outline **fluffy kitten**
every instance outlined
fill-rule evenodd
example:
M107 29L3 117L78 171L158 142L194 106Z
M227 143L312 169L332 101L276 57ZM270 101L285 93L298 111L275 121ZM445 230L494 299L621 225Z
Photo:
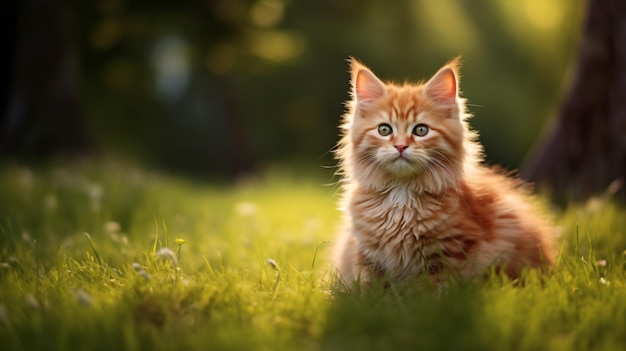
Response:
M482 148L476 141L477 134L468 127L465 100L459 96L458 58L443 66L427 83L397 85L380 81L367 67L352 58L351 63L352 97L341 126L343 133L337 152L343 178L343 197L344 227L336 247L335 262L343 280L348 284L356 281L367 282L372 274L398 281L424 274L436 277L444 271L466 277L480 276L492 265L512 278L518 277L524 267L548 268L554 261L553 245L551 241L553 229L536 211L532 199L520 188L521 182L513 180L481 164Z

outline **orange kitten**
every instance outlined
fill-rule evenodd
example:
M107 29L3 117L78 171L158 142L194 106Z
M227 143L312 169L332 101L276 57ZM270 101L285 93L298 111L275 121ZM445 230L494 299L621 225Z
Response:
M482 148L476 141L477 134L468 127L465 101L458 93L458 58L441 68L427 83L398 85L382 82L366 67L352 58L351 63L352 97L342 123L343 135L337 153L343 177L343 209L345 216L344 228L336 246L335 261L343 280L347 283L369 281L371 273L397 281L423 274L434 276L446 271L465 277L480 276L492 265L512 278L518 277L524 267L546 268L554 263L552 236L553 228L535 211L532 199L520 189L520 183L482 165Z

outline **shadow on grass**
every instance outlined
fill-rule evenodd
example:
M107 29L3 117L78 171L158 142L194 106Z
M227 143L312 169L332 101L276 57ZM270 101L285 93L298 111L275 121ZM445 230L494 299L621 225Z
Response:
M320 345L322 350L384 350L407 349L420 350L483 350L488 348L479 324L482 302L474 287L467 285L457 285L439 292L434 289L417 289L413 286L401 286L395 285L386 289L374 287L365 291L348 291L340 292L328 310L328 317L324 336Z

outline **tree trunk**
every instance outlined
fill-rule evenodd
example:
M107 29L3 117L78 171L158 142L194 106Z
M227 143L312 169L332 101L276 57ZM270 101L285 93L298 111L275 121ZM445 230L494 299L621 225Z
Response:
M570 200L582 201L607 191L616 192L621 201L626 200L626 193L623 188L618 190L617 183L626 179L626 0L589 0L573 82L560 108L553 128L523 168L521 174L524 179L537 183L539 188L548 190L552 195L556 203Z
M16 36L11 65L5 67L9 72L9 79L4 81L5 87L5 105L0 120L0 153L21 157L38 157L54 154L74 154L86 151L88 145L78 100L76 69L76 60L68 33L68 9L66 1L53 1L21 0L12 9L18 11L9 15L16 16L14 35Z

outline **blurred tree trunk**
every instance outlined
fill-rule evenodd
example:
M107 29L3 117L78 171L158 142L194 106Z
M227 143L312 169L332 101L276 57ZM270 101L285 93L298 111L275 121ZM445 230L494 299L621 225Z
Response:
M522 177L550 191L555 201L560 202L571 199L581 201L605 192L609 189L613 192L618 191L618 196L622 201L626 199L626 193L623 188L618 190L616 185L626 177L626 0L589 0L573 81L556 117L553 128L522 169Z
M11 13L4 14L15 18L12 22L13 30L7 35L13 35L13 49L9 54L11 58L10 64L4 67L9 70L3 82L4 104L0 121L0 153L22 157L38 157L53 154L76 154L87 150L88 143L78 100L75 54L68 33L68 1L9 0Z

